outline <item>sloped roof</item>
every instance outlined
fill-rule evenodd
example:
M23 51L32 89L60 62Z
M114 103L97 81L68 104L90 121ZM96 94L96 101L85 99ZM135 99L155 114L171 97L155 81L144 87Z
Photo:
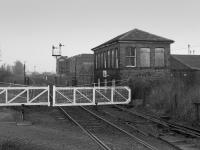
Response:
M198 70L200 70L200 55L173 55L171 56L177 60L191 69Z
M60 56L58 59L58 61L64 61L68 59L68 57L66 56Z
M112 43L120 41L144 41L165 42L173 43L174 41L163 37L152 34L138 29L134 29L130 31L129 31L118 36L98 46L92 49L93 50L102 46L111 44Z

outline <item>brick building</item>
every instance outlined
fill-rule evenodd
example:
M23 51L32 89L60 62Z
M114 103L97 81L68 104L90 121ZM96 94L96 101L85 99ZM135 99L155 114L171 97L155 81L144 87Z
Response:
M61 56L57 59L56 66L56 73L60 75L66 74L67 70L68 70L66 64L66 62L68 58L67 56Z
M65 57L61 56L57 61L58 61L57 64L58 72L57 72L59 80L58 78L59 85L60 84L64 84L69 86L74 85L79 85L92 84L93 82L93 54L81 54L71 57Z
M188 85L199 84L200 82L200 77L199 79L200 73L200 55L171 55L170 60L170 66L171 72L173 77L184 82Z
M138 29L133 30L129 31L118 36L92 49L94 52L94 79L95 83L100 82L107 82L109 86L110 81L114 81L133 78L138 77L158 78L164 76L169 72L170 44L175 41L169 39L152 34Z

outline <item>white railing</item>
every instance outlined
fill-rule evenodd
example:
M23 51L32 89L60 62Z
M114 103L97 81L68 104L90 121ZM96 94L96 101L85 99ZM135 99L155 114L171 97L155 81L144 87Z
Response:
M131 91L129 87L57 87L53 86L53 106L70 106L89 105L100 105L119 104L128 104L131 100Z
M0 87L0 106L16 106L24 104L27 105L46 105L50 106L49 97L49 87Z

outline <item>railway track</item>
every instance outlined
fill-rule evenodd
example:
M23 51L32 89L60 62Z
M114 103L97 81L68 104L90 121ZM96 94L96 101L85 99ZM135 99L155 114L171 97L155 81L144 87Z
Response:
M198 150L199 148L192 142L191 141L195 139L199 139L200 137L200 131L196 129L178 124L172 123L164 120L155 116L152 116L136 112L137 111L131 111L123 107L114 105L116 106L113 107L121 111L127 113L125 114L126 116L129 114L128 120L122 118L119 120L126 122L126 124L135 130L146 136L152 136L168 143L178 149L183 150L187 150L191 149L194 150ZM159 126L157 130L161 129L163 131L155 131L159 133L151 133L150 131L146 131L148 130L148 126L152 123L153 123L155 128L155 125ZM135 121L135 117L133 117L133 115L144 119L147 122L143 121L142 122L142 123ZM117 116L102 109L106 114L111 116L113 117L117 117ZM145 131L140 127L144 125L147 130Z
M122 110L132 114L135 115L136 115L149 120L156 123L166 127L170 127L171 129L182 133L183 134L187 134L188 136L192 136L198 138L200 138L200 130L190 127L186 126L173 122L174 123L165 120L158 117L146 114L139 113L135 111L131 111L122 107L116 105L113 107L115 107Z
M145 141L126 131L115 124L96 114L90 110L84 107L59 107L59 109L63 112L65 116L71 120L78 126L93 140L101 147L101 149L107 150L111 150L116 149L114 150L120 149L143 149L154 150L158 150L158 149Z

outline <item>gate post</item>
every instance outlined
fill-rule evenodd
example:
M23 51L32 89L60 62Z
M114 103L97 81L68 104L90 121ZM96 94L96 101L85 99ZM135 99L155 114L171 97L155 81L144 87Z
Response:
M52 98L52 106L55 106L55 104L56 92L55 85L53 85L52 96L53 100Z
M73 88L73 104L77 103L76 102L76 88Z
M97 88L93 87L93 104L96 104L96 97L95 99L96 96L95 95L96 89Z
M5 91L6 95L5 93L6 99L5 97L6 101L6 105L8 102L8 89L6 87Z
M111 103L113 103L114 93L114 87L111 87Z
M48 106L52 106L52 99L50 93L50 92L52 88L53 87L48 85Z
M21 112L22 116L20 117L22 117L22 121L25 121L25 116L24 118L25 110L24 111L25 107L24 109L25 105L23 103L21 106Z
M27 86L27 103L29 103L29 88Z

